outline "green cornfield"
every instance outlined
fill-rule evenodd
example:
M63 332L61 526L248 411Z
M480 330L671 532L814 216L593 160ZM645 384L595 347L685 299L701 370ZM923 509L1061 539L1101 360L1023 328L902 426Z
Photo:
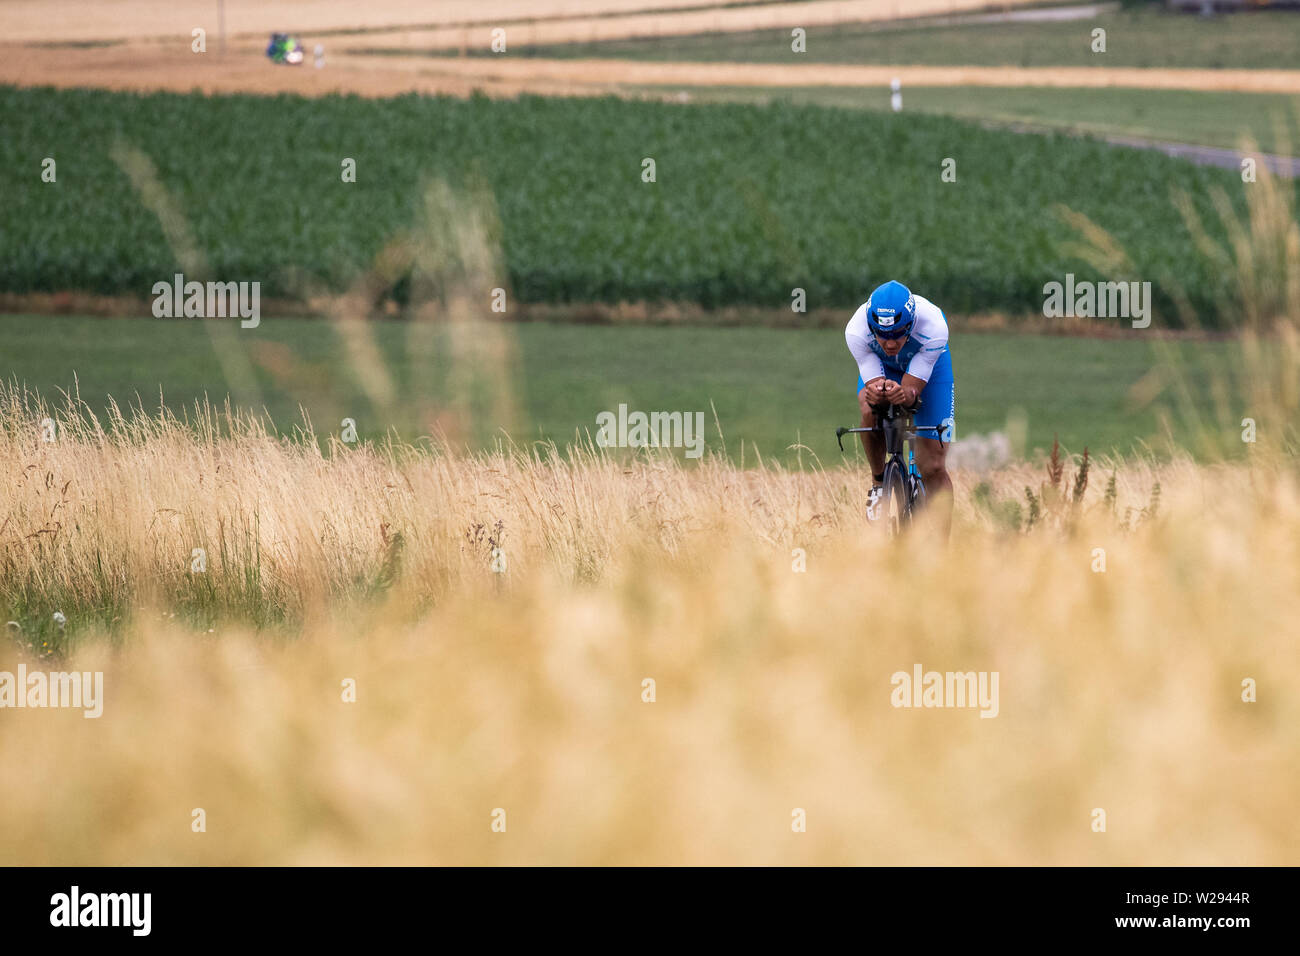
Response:
M1223 209L1244 210L1244 188L1237 170L1198 167L1160 155L1062 136L1017 135L942 117L772 105L632 103L612 98L490 100L407 96L378 101L345 95L321 98L137 94L0 87L0 293L79 291L144 298L179 267L161 226L109 153L118 143L150 158L214 278L261 281L263 296L295 299L344 290L375 271L377 256L417 222L422 186L435 179L488 190L500 223L505 286L516 302L689 302L708 308L728 305L789 306L794 288L805 289L809 308L853 306L879 280L900 275L950 312L1040 312L1044 285L1073 271L1079 279L1151 281L1160 325L1230 323L1231 278L1199 248L1177 198L1183 196L1212 240L1224 241ZM390 296L403 302L403 279L387 276ZM356 160L356 182L343 182L343 160ZM56 181L41 178L46 158L55 160ZM1110 258L1098 266L1098 235ZM645 181L646 160L654 160L654 182ZM946 159L956 179L941 177Z

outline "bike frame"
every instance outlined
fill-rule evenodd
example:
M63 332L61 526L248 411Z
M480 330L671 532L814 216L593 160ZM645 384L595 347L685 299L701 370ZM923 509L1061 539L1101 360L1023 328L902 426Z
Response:
M921 482L912 442L920 432L935 432L936 436L943 433L939 426L917 426L913 424L915 411L919 408L919 402L912 409L904 409L899 405L873 406L872 410L879 424L872 427L836 428L837 443L843 453L842 437L846 434L884 433L886 448L886 471L892 462L910 479L906 482L907 503L909 512L915 503L914 487ZM902 463L906 447L906 466Z
M901 468L904 448L906 444L908 474L918 474L911 439L916 438L918 432L927 431L943 434L940 426L916 426L912 424L915 409L902 411L901 406L892 405L885 407L872 407L880 424L873 427L840 427L835 430L840 451L844 451L842 440L843 435L879 432L885 435L887 459L897 459Z

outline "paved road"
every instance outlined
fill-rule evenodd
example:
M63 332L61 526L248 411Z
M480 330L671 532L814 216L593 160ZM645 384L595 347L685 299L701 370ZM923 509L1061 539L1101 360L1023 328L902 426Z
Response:
M1135 137L1108 135L1103 139L1113 145L1135 148L1159 150L1169 156L1188 160L1203 165L1211 165L1240 170L1242 159L1248 155L1256 159L1258 165L1266 166L1276 174L1291 178L1300 177L1300 158L1286 157L1262 153L1245 154L1232 149L1157 141Z
M1117 12L1121 7L1119 1L1095 4L1042 8L995 13L957 15L924 19L929 23L938 23L944 25L956 25L976 23L1062 22L1096 18L1101 15ZM902 19L890 25L904 28L911 25L907 19Z
M1300 157L1288 157L1258 152L1246 154L1234 149L1163 141L1124 135L1077 131L1047 125L982 121L978 124L985 128L1028 134L1062 133L1078 137L1089 136L1115 146L1139 149L1158 150L1169 156L1200 164L1240 170L1242 159L1249 155L1256 159L1258 165L1265 166L1275 174L1289 178L1300 178Z

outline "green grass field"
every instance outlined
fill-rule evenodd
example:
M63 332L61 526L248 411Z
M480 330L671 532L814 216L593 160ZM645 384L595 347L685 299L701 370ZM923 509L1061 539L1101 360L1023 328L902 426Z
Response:
M1237 149L1247 136L1264 152L1294 156L1300 148L1300 96L1171 90L996 87L907 87L904 91L904 112L951 116L988 123L1027 126L1090 134L1119 134L1182 143ZM889 111L889 93L887 88L812 87L808 88L739 87L628 86L628 91L663 97L686 91L693 102L783 103Z
M806 53L792 54L790 29L644 38L512 48L512 54L552 58L624 58L665 61L785 62L799 60L830 63L1015 66L1039 67L1086 66L1208 69L1239 68L1300 69L1300 12L1272 11L1210 18L1147 9L1106 13L1093 19L1053 22L944 23L941 19L807 27ZM1092 52L1092 30L1099 26L1107 31L1105 53Z
M807 52L792 54L789 30L659 37L518 48L518 55L563 58L623 58L658 61L803 62L869 64L1187 68L1300 69L1300 12L1274 11L1211 18L1146 9L1109 12L1093 19L1034 23L946 23L938 19L807 28ZM910 88L904 93L907 110L1003 123L1023 123L1075 131L1122 134L1235 149L1243 135L1252 137L1264 151L1288 154L1300 145L1295 129L1300 112L1300 84L1296 96L1127 89ZM776 99L803 104L888 109L888 93L877 90L671 87L673 92L686 88L696 102L766 102ZM1106 53L1091 52L1091 30L1098 26L1107 30ZM1280 117L1284 128L1279 137L1276 120Z
M833 437L833 426L852 423L856 406L853 390L856 372L838 329L807 330L523 323L504 326L516 352L509 381L521 413L512 435L519 442L548 437L562 444L580 430L596 431L595 415L626 402L630 409L705 412L708 448L719 448L710 402L716 407L730 457L752 463L755 447L768 459L794 462L786 447L800 440L829 466L842 461ZM1070 451L1131 451L1135 440L1158 439L1157 406L1133 407L1129 390L1161 361L1156 345L1136 331L1131 338L1109 340L1016 334L956 334L953 342L959 437L1004 429L1009 408L1023 410L1027 425L1027 454L1050 447L1054 433ZM257 330L230 329L239 354L256 370L257 391L235 390L236 405L265 408L285 433L300 421L299 404L307 411L318 434L338 433L343 417L355 418L361 439L380 438L389 426L407 441L428 433L427 408L446 400L451 363L440 341L431 351L410 347L410 326L396 321L370 324L395 386L396 404L387 412L377 411L358 379L334 326L326 321L265 319ZM196 321L0 316L0 374L52 396L78 382L82 399L101 410L107 396L156 408L160 392L174 411L204 396L221 401L231 391L208 330ZM1236 344L1181 342L1175 349L1201 383L1237 355ZM490 440L497 422L479 420L478 441Z

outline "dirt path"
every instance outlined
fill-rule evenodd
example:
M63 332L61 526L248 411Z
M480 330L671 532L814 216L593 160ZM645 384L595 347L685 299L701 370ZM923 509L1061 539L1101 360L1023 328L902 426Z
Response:
M1295 94L1300 91L1300 70L1192 70L1188 69L881 66L818 64L671 63L616 60L552 60L505 56L489 57L369 56L328 51L325 69L276 67L262 56L262 41L242 40L226 53L195 54L173 43L135 43L117 46L52 50L28 46L0 46L0 83L117 89L264 93L295 92L310 96L342 91L377 97L409 92L467 94L476 88L497 96L531 92L554 95L597 94L618 90L622 85L799 87L804 86L884 87L896 76L907 86L1121 87Z
M954 86L1096 88L1114 87L1283 93L1300 94L1300 70L1222 70L1067 67L1040 68L957 66L946 67L813 64L640 62L624 60L552 60L502 57L422 57L426 72L449 76L489 78L499 80L643 85L796 87L803 86L887 86L893 77L911 86ZM382 70L384 61L412 59L397 57L352 57L349 61Z
M349 92L370 97L387 97L412 92L466 96L478 89L492 96L512 96L528 92L550 95L576 95L614 92L614 85L526 75L496 78L477 71L460 75L445 68L445 62L426 58L363 58L329 55L325 69L276 67L263 56L260 42L256 47L232 48L224 57L216 53L199 56L171 45L145 44L59 51L59 63L51 63L51 51L33 47L0 45L0 84L139 91L276 94L289 92L310 97Z

